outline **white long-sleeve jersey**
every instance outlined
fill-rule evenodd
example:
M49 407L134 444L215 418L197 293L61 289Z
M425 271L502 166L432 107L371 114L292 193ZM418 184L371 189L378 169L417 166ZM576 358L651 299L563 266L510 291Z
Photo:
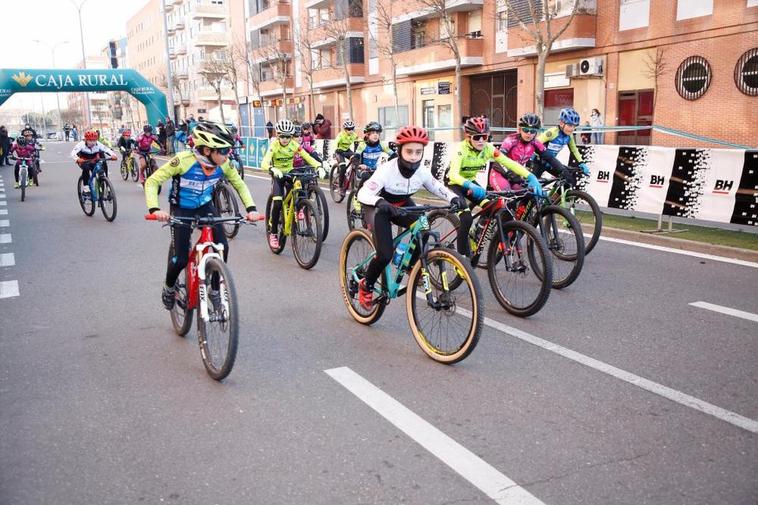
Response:
M408 199L423 187L432 193L450 202L457 196L432 175L430 167L422 164L409 179L401 174L396 158L379 166L374 173L364 184L358 192L358 199L362 204L374 206L379 199L384 199L390 203L398 203Z
M116 155L114 152L98 141L93 147L88 147L84 140L77 143L71 152L71 158L75 160L81 158L89 160L96 158L98 154L102 153L107 157L115 157Z

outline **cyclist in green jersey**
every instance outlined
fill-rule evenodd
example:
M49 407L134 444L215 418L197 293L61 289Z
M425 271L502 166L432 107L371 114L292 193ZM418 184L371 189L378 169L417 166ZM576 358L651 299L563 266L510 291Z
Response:
M338 135L335 141L336 143L335 153L339 166L339 177L340 187L344 183L344 179L346 171L346 164L350 161L354 154L353 150L355 142L358 142L358 137L354 130L355 130L355 125L353 121L348 119L343 122L343 129Z
M468 235L473 219L470 209L479 204L486 198L486 190L475 181L476 175L480 172L486 170L488 162L492 161L498 163L504 168L527 180L529 187L538 195L544 194L537 177L530 173L524 166L504 155L492 144L487 141L490 134L489 124L484 117L471 117L464 123L465 140L461 142L452 156L446 178L446 183L458 196L467 198L471 203L467 209L460 213L460 226L457 239L457 248L459 253L465 256L470 256L470 249Z
M272 177L272 190L273 200L271 212L271 231L269 237L269 243L272 249L279 249L278 234L278 225L281 212L283 197L290 188L284 176L292 170L295 155L300 156L305 162L316 170L322 165L316 160L302 147L298 141L293 140L296 128L292 121L284 119L276 124L276 138L272 138L267 151L262 161L261 168L268 171Z

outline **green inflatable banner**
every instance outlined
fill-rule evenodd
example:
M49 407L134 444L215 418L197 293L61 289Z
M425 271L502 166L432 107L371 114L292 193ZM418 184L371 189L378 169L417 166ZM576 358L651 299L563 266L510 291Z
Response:
M146 107L148 122L154 125L160 120L165 120L168 115L167 103L165 94L153 85L139 73L131 69L0 69L0 106L15 93L26 92L78 92L101 91L124 91L132 95Z

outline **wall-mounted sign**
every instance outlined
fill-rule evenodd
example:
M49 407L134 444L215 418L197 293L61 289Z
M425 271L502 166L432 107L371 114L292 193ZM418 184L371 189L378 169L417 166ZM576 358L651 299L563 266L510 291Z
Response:
M253 100L252 105L253 103L253 107L258 108L262 107L262 103L261 100Z
M423 95L428 95L435 94L436 90L434 87L422 87L420 90L420 94Z
M442 82L438 82L438 94L442 95L445 94L450 94L451 92L451 82L447 81L440 81Z

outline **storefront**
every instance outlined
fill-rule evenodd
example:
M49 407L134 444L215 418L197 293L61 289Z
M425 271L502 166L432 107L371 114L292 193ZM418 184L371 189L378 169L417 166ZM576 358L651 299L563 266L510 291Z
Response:
M493 127L515 127L517 119L517 101L518 85L517 70L510 69L502 72L478 76L470 78L470 115L487 115ZM498 140L502 139L502 134L495 133L494 138Z

